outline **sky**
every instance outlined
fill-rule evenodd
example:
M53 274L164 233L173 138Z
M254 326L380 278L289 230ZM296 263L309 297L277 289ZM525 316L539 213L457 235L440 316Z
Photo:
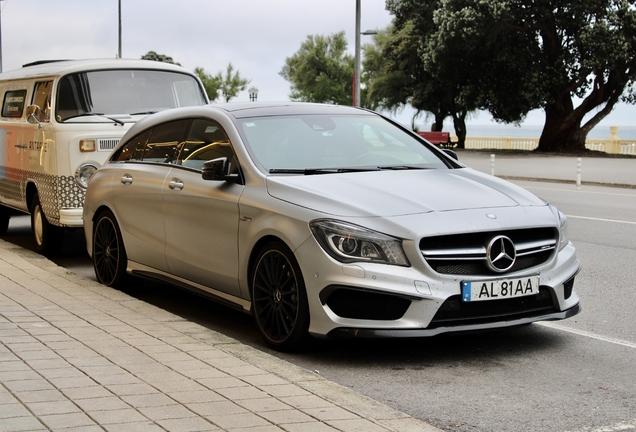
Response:
M290 85L279 74L287 58L294 54L308 35L328 35L344 30L349 42L349 52L353 56L355 47L355 0L183 0L171 1L149 0L121 0L122 21L122 58L138 58L150 51L170 56L190 71L199 66L213 74L224 71L230 61L243 77L252 80L248 86L258 87L258 101L289 101ZM114 58L118 51L118 0L1 0L2 71L13 70L35 60L59 59ZM361 30L381 29L390 24L392 17L385 9L385 0L361 0ZM636 106L620 103L600 125L605 128L610 125L636 126ZM543 125L544 116L541 111L532 111L523 124L530 125ZM469 118L469 124L495 124L487 112ZM406 109L392 117L405 124L410 125L412 110ZM248 94L245 90L232 101L248 101ZM426 119L422 116L416 123L424 130ZM371 42L371 36L362 35L360 43ZM447 120L446 128L452 128L451 121Z

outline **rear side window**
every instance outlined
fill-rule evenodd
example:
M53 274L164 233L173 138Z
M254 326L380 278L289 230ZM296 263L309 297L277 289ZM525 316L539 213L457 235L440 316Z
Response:
M12 91L7 91L4 98L2 112L2 117L9 117L13 118L16 117L22 117L26 95L26 90L14 90Z
M114 154L112 160L117 162L126 161L139 161L171 164L176 162L179 147L182 145L191 122L190 120L179 120L155 126L155 127L136 136Z

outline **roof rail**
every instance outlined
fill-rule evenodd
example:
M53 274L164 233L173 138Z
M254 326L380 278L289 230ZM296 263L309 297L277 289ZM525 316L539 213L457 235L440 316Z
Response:
M59 62L68 61L68 59L61 59L57 60L40 60L29 63L22 65L23 68L39 65L44 64Z

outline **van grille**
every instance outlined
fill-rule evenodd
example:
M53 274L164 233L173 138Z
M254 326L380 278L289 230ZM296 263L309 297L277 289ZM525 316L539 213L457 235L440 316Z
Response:
M116 138L118 139L98 139L97 141L98 151L111 151L116 147L120 140L120 139Z

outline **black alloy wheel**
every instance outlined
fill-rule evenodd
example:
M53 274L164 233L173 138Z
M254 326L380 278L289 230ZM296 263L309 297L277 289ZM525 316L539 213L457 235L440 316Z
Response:
M290 250L282 242L272 242L264 247L257 256L252 275L251 289L253 314L259 330L264 339L272 348L282 351L296 351L302 348L309 338L308 332L309 324L309 311L304 283L300 269Z
M95 222L93 232L93 263L96 277L99 282L105 285L115 288L121 288L128 282L129 277L126 271L127 261L127 257L120 230L113 214L109 211L104 211L98 217Z
M43 210L39 197L36 193L32 199L30 208L31 218L31 225L36 245L36 251L44 256L51 257L57 256L61 253L63 246L63 229L48 222L46 215Z

